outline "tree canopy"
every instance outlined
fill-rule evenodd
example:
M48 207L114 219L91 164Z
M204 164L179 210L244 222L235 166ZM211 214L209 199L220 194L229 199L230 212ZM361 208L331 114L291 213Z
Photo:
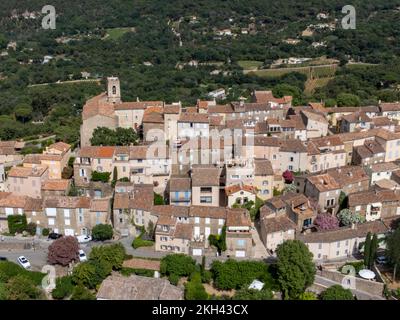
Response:
M278 280L281 287L285 299L298 297L302 293L314 282L314 278L316 271L313 261L313 256L305 244L298 240L288 240L279 245L276 251L278 262L277 260Z

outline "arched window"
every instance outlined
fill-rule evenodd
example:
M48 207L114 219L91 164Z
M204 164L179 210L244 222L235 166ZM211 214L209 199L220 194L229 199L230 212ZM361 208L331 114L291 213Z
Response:
M116 86L113 86L112 89L112 94L115 95L117 90L116 91Z

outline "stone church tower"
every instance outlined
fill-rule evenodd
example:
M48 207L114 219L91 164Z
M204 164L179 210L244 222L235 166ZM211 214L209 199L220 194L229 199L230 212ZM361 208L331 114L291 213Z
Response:
M120 86L120 82L118 77L108 77L107 80L107 97L108 95L107 101L109 102L116 103L120 103L121 101L121 95Z

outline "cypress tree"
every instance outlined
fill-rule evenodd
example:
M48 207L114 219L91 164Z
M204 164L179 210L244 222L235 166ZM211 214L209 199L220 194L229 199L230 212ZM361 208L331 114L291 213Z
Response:
M371 249L371 234L372 233L368 232L364 246L364 265L367 267L369 267L370 263L370 259Z
M376 257L376 253L378 248L378 241L377 234L375 233L372 238L370 249L369 266L368 266L370 269Z
M113 174L113 181L117 181L118 179L118 174L117 167L114 167Z

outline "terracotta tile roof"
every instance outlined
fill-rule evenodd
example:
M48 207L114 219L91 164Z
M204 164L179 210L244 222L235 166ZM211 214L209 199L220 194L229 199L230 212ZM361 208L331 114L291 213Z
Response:
M374 117L376 118L372 118L372 123L373 123L375 127L380 127L389 126L393 125L393 126L398 124L398 121L396 121L392 120L387 117Z
M261 216L261 222L264 226L267 233L284 232L288 231L289 230L296 230L296 226L294 222L291 220L285 215L280 215L282 216L274 217L266 217Z
M114 105L111 103L107 102L107 93L103 93L99 95L92 98L87 101L83 108L82 115L83 120L86 120L94 116L99 115L100 115L113 118L115 117L114 112Z
M132 110L145 109L149 107L156 107L158 106L163 107L164 103L163 101L142 101L138 102L123 102L115 105L115 110Z
M346 121L350 123L369 122L371 122L371 118L370 118L365 114L367 113L360 112L357 112L342 116L341 119Z
M146 114L147 109L144 114L142 122L145 123L164 123L164 118L162 113L155 111L147 113Z
M376 136L383 139L387 141L400 139L400 132L396 132L396 133L390 131L382 128L377 128L376 131Z
M250 193L257 194L257 190L256 187L248 185L237 184L237 185L226 186L225 188L225 192L227 196L230 196L240 191L246 191Z
M245 209L229 209L227 213L226 222L226 226L229 227L250 227L252 226L250 216L247 210Z
M181 108L180 105L165 105L164 109L164 113L167 114L178 114L181 112Z
M315 145L317 148L332 147L340 146L344 145L342 139L341 141L340 136L334 135L333 136L329 136L317 138L310 139Z
M192 184L193 187L206 186L220 186L220 181L221 169L213 166L211 165L193 165L191 174Z
M30 155L26 155L23 161L24 164L41 164L43 160L44 161L61 161L63 157L61 156L63 155L51 154L28 154Z
M285 96L281 98L275 98L273 95L272 91L254 91L253 94L253 96L256 102L260 103L264 103L273 102L281 104L290 103L292 100L292 96Z
M321 192L323 192L333 190L340 189L340 186L333 177L328 174L319 174L321 175L312 176L307 178L308 181L312 184Z
M182 206L164 205L154 205L152 209L152 214L160 216L167 216L172 217L170 216L177 217L189 217L189 211L190 207L186 206Z
M222 125L223 119L223 117L222 116L218 116L214 115L209 117L209 122L210 126L217 126Z
M389 111L400 111L400 103L398 102L393 102L389 103L381 103L379 104L379 108L380 108L382 112Z
M0 139L0 147L6 147L13 148L14 150L16 143L16 141L1 141Z
M13 193L10 192L4 192L0 191L0 200L1 200L6 198Z
M307 148L301 140L295 139L281 139L280 141L279 139L280 148L280 152L294 152L305 153L307 152Z
M358 182L369 181L370 178L366 172L362 167L358 166L346 166L344 167L328 169L327 172L339 185L342 188L348 185L358 183Z
M192 217L196 217L207 218L205 217L216 219L226 219L227 213L227 208L219 207L196 206L195 206L191 206L189 211L189 215Z
M95 212L108 212L110 208L110 200L108 199L92 199L91 202L90 207L90 211Z
M38 166L34 167L12 167L8 174L9 177L19 177L23 178L32 177L39 177L43 175L46 172L47 168L46 166Z
M133 193L133 198L130 199L129 204L129 208L146 210L147 211L151 211L154 201L154 196L153 185L139 184L140 185L135 185Z
M129 194L127 193L116 193L114 197L114 201L113 208L116 209L128 209L129 207L129 199L130 201Z
M271 162L267 159L255 159L254 162L255 167L254 172L254 173L256 176L265 175L273 175L274 173Z
M26 154L23 160L23 164L41 164L41 154L28 154L27 156Z
M184 176L171 176L170 181L170 185L169 189L171 192L180 191L184 191L191 190L191 181L190 177Z
M31 212L32 211L41 212L43 209L43 205L42 207L43 201L42 199L36 199L28 197L25 204L24 210L27 211Z
M177 223L175 227L175 229L173 235L174 238L182 239L191 240L193 236L193 226L192 224L182 223Z
M371 203L380 202L385 202L400 201L400 194L398 191L390 190L368 190L370 191L365 191L357 193L351 194L349 196L349 206L352 207L359 205L366 205Z
M381 144L376 141L372 140L365 140L364 145L355 147L355 150L362 159L373 157L375 155L381 153L385 153L385 150Z
M69 188L70 182L70 180L64 179L58 179L54 180L47 180L42 183L42 190L49 191L65 191Z
M89 197L79 197L57 196L52 196L50 197L46 197L43 202L43 207L46 208L90 208L90 204L91 200Z
M108 300L183 300L183 290L175 286L171 285L169 281L165 279L157 278L145 277L133 275L129 277L125 277L116 273L110 276L103 281L97 293L97 299Z
M11 194L9 194L9 195L2 198L0 198L0 207L20 208L24 208L26 204L26 202L28 198L27 196L22 196Z
M209 101L199 100L197 102L197 107L198 105L199 109L207 109L209 104Z
M224 114L229 113L233 113L234 111L234 110L231 104L227 104L225 105L218 105L208 106L208 112L209 114L216 113L222 113Z
M15 147L0 147L0 155L14 155L18 154L14 148Z
M375 113L379 112L379 110L378 106L364 106L360 107L337 107L325 108L326 112L331 113L347 113L360 112L371 113Z
M328 121L324 116L324 115L318 112L311 110L308 111L302 110L301 113L302 114L307 118L312 119L310 120L317 121L323 123L328 123Z
M254 145L257 146L266 146L279 147L280 145L280 141L278 138L274 137L269 137L257 136L255 137L254 138ZM245 138L242 139L245 140ZM242 142L245 143L245 142L246 141Z
M116 147L112 146L87 146L81 148L78 153L78 157L93 158L112 158Z
M161 214L163 215L160 215L157 221L157 225L162 225L175 226L177 222L177 218L171 215Z
M54 143L47 147L50 149L55 149L64 153L65 152L67 152L70 148L71 150L71 145L60 141L61 142Z
M209 116L208 114L190 113L184 112L186 113L181 113L179 118L178 121L179 122L184 122L203 123L209 123Z
M160 146L156 148L155 148L148 146L132 146L130 147L129 148L129 158L130 160L149 159L165 159L169 157L169 150L167 146Z
M326 108L325 108L323 103L313 102L309 102L309 106L313 109L320 112L326 113Z
M374 164L370 167L373 173L374 172L393 171L400 169L399 165L393 162L384 162L382 163Z
M375 221L359 224L353 229L350 227L343 227L335 230L327 231L321 231L298 235L298 239L306 243L328 243L340 241L348 239L359 238L363 238L367 236L368 232L379 234L383 234L389 231L388 227L381 221L377 220Z

